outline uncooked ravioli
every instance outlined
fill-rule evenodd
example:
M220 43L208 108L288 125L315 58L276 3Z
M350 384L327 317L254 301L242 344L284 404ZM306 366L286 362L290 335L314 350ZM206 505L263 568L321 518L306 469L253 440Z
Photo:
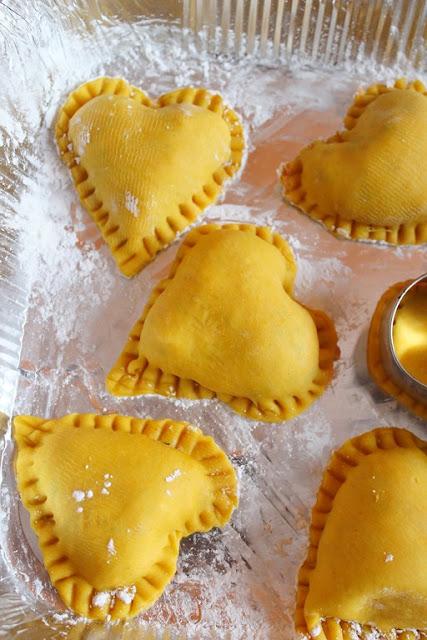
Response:
M357 94L344 121L345 129L325 141L316 141L305 147L295 159L285 165L281 177L285 198L337 235L359 240L377 240L393 244L417 244L427 242L427 92L420 80L409 84L403 80L398 80L393 87L376 84Z
M171 268L170 275L155 288L141 318L132 330L122 354L108 375L106 388L115 395L135 395L151 393L190 398L211 398L216 396L247 417L271 421L279 421L293 417L305 409L322 394L332 377L334 360L337 356L337 338L332 322L323 312L308 309L293 298L293 283L297 267L288 244L278 235L267 228L235 224L231 225L206 225L191 232L186 238Z
M61 157L69 168L81 201L96 222L121 272L132 277L163 248L172 242L177 233L193 222L202 211L216 200L226 181L241 168L244 146L243 130L237 115L223 103L221 96L200 88L177 89L153 101L142 91L118 78L98 78L81 86L71 93L59 113L55 133Z
M427 444L408 431L391 427L377 429L351 439L333 454L325 470L312 514L307 557L299 573L297 594L296 629L308 638L320 637L324 640L361 639L396 637L396 631L407 630L406 640L427 636L427 581L425 571L427 554Z
M204 531L226 524L237 502L237 478L229 460L213 439L187 423L170 420L140 419L116 415L72 414L56 420L47 420L31 416L18 416L14 422L14 435L17 445L16 472L18 488L23 502L30 514L32 527L37 535L45 566L51 580L65 604L81 616L99 619L127 619L154 604L175 574L180 540L196 531Z

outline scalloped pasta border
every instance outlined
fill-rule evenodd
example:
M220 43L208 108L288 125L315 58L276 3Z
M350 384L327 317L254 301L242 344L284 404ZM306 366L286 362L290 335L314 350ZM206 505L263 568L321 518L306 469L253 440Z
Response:
M308 206L305 199L306 195L301 186L302 161L299 154L294 160L285 164L280 171L280 181L283 187L283 196L291 204L310 217L324 226L337 237L365 241L374 241L398 245L427 243L427 223L409 224L404 224L392 226L368 225L360 223L355 220L346 220L339 215L326 211L320 211L317 204ZM362 114L367 106L373 102L377 97L394 89L407 90L414 90L427 96L426 87L419 80L409 83L403 79L397 79L392 88L382 84L375 84L357 93L344 119L345 130L349 131L357 124L357 120ZM345 131L340 131L325 141L327 144L344 142Z
M70 94L59 112L55 128L55 136L60 155L70 170L74 184L83 206L89 213L97 225L121 272L128 277L135 275L162 249L171 244L177 235L194 222L204 209L216 201L226 181L232 178L243 166L245 143L243 127L237 114L223 103L222 97L218 94L213 94L202 88L185 87L162 95L154 102L142 91L120 78L99 77L80 86ZM156 228L154 234L142 236L140 252L130 252L127 248L128 239L120 230L120 223L110 221L110 213L97 196L96 189L87 172L76 160L68 134L69 122L82 106L100 95L112 95L129 97L141 104L154 109L177 103L186 103L195 105L220 114L230 130L230 161L220 166L200 189L187 202L177 203L175 214L166 217Z
M372 627L361 625L361 632L357 635L350 622L332 618L323 619L318 615L314 615L307 619L304 610L306 598L309 591L310 575L315 569L317 560L318 547L327 518L327 514L331 512L336 494L347 478L348 473L358 465L364 457L377 451L398 448L419 448L427 455L427 443L416 436L408 430L394 427L380 427L348 440L332 454L324 471L317 495L316 502L312 510L309 534L309 545L306 558L299 571L297 587L295 621L296 631L308 640L369 640L372 636ZM399 640L426 640L427 632L421 635L407 631L399 635ZM382 639L387 640L388 635L382 635Z
M315 323L319 339L319 369L316 377L312 383L312 387L299 396L290 396L283 400L268 399L258 404L247 398L218 393L199 384L195 380L181 378L163 371L149 363L147 359L142 360L138 353L138 346L144 321L157 298L166 288L175 275L184 257L197 242L199 237L222 229L232 229L254 234L277 248L281 253L291 269L291 282L284 284L285 291L291 295L296 266L290 247L279 234L274 233L267 227L259 227L249 224L207 224L193 230L185 238L170 269L169 277L160 282L153 290L141 317L131 330L123 351L107 376L106 383L107 389L112 395L127 396L157 393L164 396L194 399L219 398L237 412L252 419L274 422L290 419L303 411L322 394L333 377L333 364L339 355L335 328L329 317L322 311L308 309Z
M48 420L31 416L17 416L14 420L14 437L17 444L17 458L26 452L30 459L21 461L21 475L16 478L23 503L30 513L32 527L38 538L45 566L52 582L65 604L79 614L89 618L104 620L108 615L113 619L126 619L136 615L150 606L158 599L175 574L181 538L196 532L203 532L226 524L238 502L236 474L228 458L211 437L204 434L187 423L167 419L163 420L141 419L115 414L102 415L90 414L70 414L61 418ZM185 523L185 530L170 532L168 545L163 548L163 557L153 565L150 571L136 582L136 593L132 602L127 604L115 598L112 608L109 601L102 607L92 607L91 602L97 591L89 582L76 574L71 560L67 557L55 532L55 517L49 508L49 500L40 487L29 463L46 436L53 431L56 422L71 428L87 427L108 429L113 433L118 431L145 436L171 447L196 460L206 469L206 475L213 487L213 501L206 509Z

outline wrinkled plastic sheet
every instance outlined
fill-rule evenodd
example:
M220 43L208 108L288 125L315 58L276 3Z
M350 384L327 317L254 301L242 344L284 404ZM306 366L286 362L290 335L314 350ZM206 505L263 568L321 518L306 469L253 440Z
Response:
M39 3L0 3L0 84L0 408L3 414L0 538L0 638L140 638L144 637L285 639L293 637L294 589L297 571L305 553L309 513L322 470L332 450L347 438L379 425L406 426L422 437L425 426L378 391L368 376L365 357L367 328L378 297L392 283L417 276L426 271L425 247L394 248L335 239L324 229L282 201L277 183L276 168L313 138L330 136L337 128L354 91L362 84L379 78L391 79L400 70L352 65L332 69L318 62L314 68L295 59L291 65L209 56L193 46L192 36L180 30L180 5L156 6L162 19L147 19L148 3ZM94 224L80 207L65 168L61 166L53 143L52 124L60 102L77 84L102 73L122 76L155 95L182 84L201 84L220 91L245 120L250 153L242 178L229 187L222 203L209 209L203 221L242 221L269 225L289 239L298 261L297 296L304 304L325 310L336 322L341 352L332 386L308 411L288 423L274 425L246 421L218 401L176 401L154 396L118 400L105 393L104 378L155 283L164 276L175 254L179 239L132 281L120 276ZM16 491L9 417L20 412L52 417L75 411L118 412L131 415L186 419L211 434L232 458L240 476L240 506L225 530L195 536L183 542L177 575L157 604L135 621L109 628L77 620L65 611L44 571L36 541Z

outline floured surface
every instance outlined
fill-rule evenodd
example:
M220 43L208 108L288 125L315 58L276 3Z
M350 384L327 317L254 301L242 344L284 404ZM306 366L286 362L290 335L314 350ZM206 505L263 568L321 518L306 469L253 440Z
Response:
M85 38L76 31L64 31L58 36L47 18L40 33L39 57L20 75L15 72L20 63L15 56L34 55L30 45L11 52L7 82L10 100L6 100L0 116L11 136L1 129L8 162L22 165L22 185L13 204L16 214L9 223L19 232L21 269L28 284L29 300L16 402L11 396L3 404L8 411L54 417L70 412L116 412L143 417L186 419L210 434L232 456L241 476L241 504L225 531L195 536L182 543L178 574L157 605L130 625L144 629L167 630L199 638L291 639L293 635L294 588L297 570L305 554L308 517L323 467L333 449L349 437L380 425L405 426L422 436L424 425L381 394L369 379L365 359L366 333L377 299L391 283L420 275L426 268L424 247L398 249L339 240L282 201L276 171L281 162L291 159L309 140L334 134L358 85L385 77L379 70L368 77L347 72L310 70L295 65L291 70L256 68L247 59L238 64L202 57L183 41L181 32L162 25L99 23ZM336 321L341 353L332 387L308 411L289 423L273 425L246 421L217 401L192 402L153 397L117 399L106 394L103 381L156 281L165 276L179 244L179 240L132 280L121 277L94 224L80 206L66 169L62 166L53 143L53 124L56 110L75 85L102 74L120 75L153 96L190 83L219 91L246 121L250 152L243 176L227 189L223 203L210 208L198 221L240 221L270 225L290 241L298 262L297 297L308 306L324 310ZM11 441L7 435L3 471L1 538L3 549L1 616L11 628L18 626L25 638L59 637L62 629L84 626L63 610L41 565L26 514L18 506L11 470ZM387 79L399 75L388 71Z

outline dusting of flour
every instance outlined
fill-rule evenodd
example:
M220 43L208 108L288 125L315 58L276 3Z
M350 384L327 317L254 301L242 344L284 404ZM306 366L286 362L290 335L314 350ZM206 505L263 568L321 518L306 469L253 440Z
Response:
M9 50L9 74L3 84L16 99L0 108L0 141L15 169L16 193L10 225L21 236L20 268L27 281L30 300L23 339L20 386L14 412L52 416L74 411L118 412L131 415L185 419L213 436L231 457L240 477L240 506L227 528L183 540L177 576L153 608L129 624L155 630L169 629L190 638L211 638L213 633L230 638L292 638L295 578L305 550L308 513L321 472L332 448L351 435L375 424L403 421L417 430L417 425L374 392L367 377L359 347L363 327L367 324L377 297L388 283L422 272L422 250L387 250L387 270L384 266L385 248L338 241L320 227L284 203L277 184L277 167L315 137L327 137L335 131L353 93L366 78L366 72L312 69L296 63L292 68L255 66L251 60L228 60L199 54L178 28L146 23L94 22L90 35L64 29L57 34L47 18L23 43L21 51ZM217 401L195 402L154 397L116 399L106 394L104 380L155 283L166 274L178 243L163 252L132 281L120 275L94 223L81 207L67 171L60 160L52 138L57 109L75 85L102 74L121 75L154 97L177 86L200 85L219 91L244 119L250 153L242 176L229 187L221 203L211 207L202 220L266 224L290 240L297 262L296 296L305 304L325 310L336 322L342 355L334 382L320 402L288 424L274 425L247 421ZM24 551L29 543L37 554L37 545L26 526L25 534L12 545L12 524L18 520L16 500L10 500L2 536L7 537L12 559L7 570L24 599L21 610L27 616L55 614L55 626L75 624L73 616L61 613L61 606L45 574L40 575L40 563ZM117 597L128 605L135 593L124 588L95 594L92 605L101 608ZM119 196L132 216L141 215L137 198L129 191ZM71 498L81 519L89 496L78 486ZM178 468L165 478L170 495L178 482ZM110 537L105 551L110 563L116 560L115 540ZM105 478L99 493L109 501L111 478ZM90 141L90 131L79 140L79 154ZM371 70L371 79L384 78L384 69ZM37 598L28 588L37 583Z

